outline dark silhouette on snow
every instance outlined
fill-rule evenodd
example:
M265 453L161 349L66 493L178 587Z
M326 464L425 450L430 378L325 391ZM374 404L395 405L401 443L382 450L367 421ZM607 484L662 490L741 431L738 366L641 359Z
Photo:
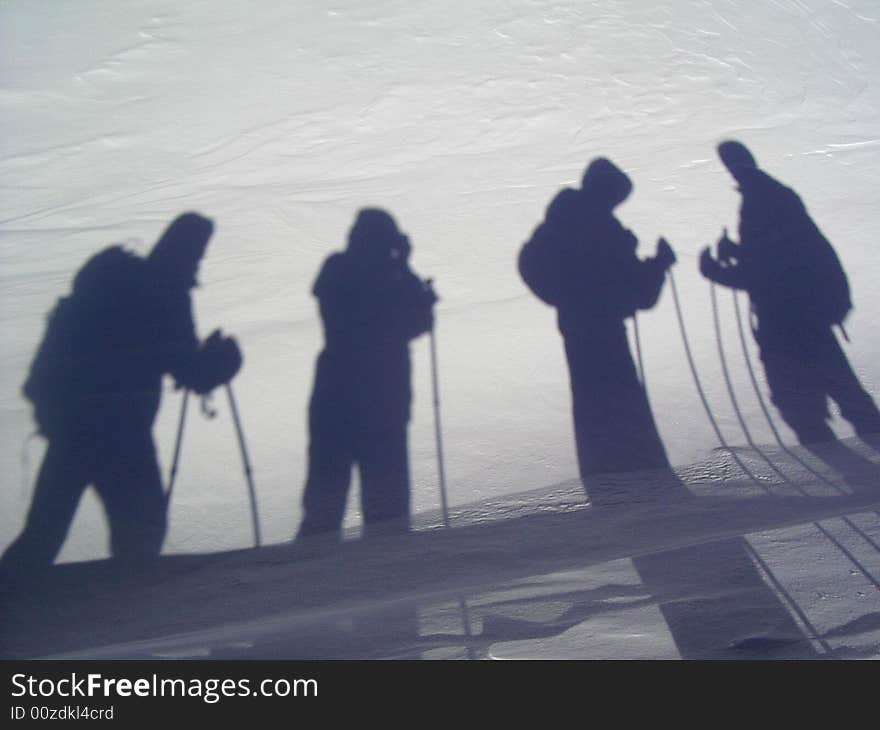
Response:
M318 300L326 343L318 358L309 412L310 439L308 476L303 499L305 513L297 538L321 534L335 540L339 538L353 466L358 465L361 479L361 501L366 535L380 528L407 530L410 516L410 488L407 435L411 401L411 371L409 341L432 329L435 295L429 283L418 278L409 267L410 242L387 212L377 209L361 209L350 232L347 249L327 257L312 290Z
M190 212L174 220L145 259L114 245L93 256L76 275L70 295L59 300L49 319L47 329L24 386L24 394L32 402L39 431L49 441L23 532L2 556L3 573L17 574L50 566L64 541L82 493L91 483L103 502L110 525L112 555L118 560L135 563L159 554L166 531L166 503L151 429L160 404L162 375L170 372L179 386L203 394L235 377L243 361L236 342L216 331L202 344L196 336L190 290L197 285L197 271L213 229L212 221Z
M841 324L852 307L846 275L833 248L810 217L798 195L760 169L748 149L739 142L727 141L717 147L721 160L736 181L742 197L739 226L739 243L733 242L725 231L717 244L717 258L713 258L708 247L701 253L700 268L703 275L722 286L748 291L755 322L753 329L774 405L802 444L807 445L836 439L829 425L828 397L832 398L860 437L880 432L880 413L870 395L863 388L848 361L832 328Z
M625 320L641 309L653 308L660 294L666 270L676 261L673 251L664 238L658 240L656 257L641 260L636 254L638 239L615 218L614 211L633 191L629 178L607 159L598 158L588 166L580 189L564 188L549 205L545 217L519 254L519 270L524 281L539 298L556 308L569 366L579 469L585 484L592 474L669 467L644 388L638 377L626 335Z
M596 658L599 648L589 637L604 628L591 622L604 614L649 627L643 638L629 643L644 656L664 630L648 616L623 616L633 609L659 604L682 658L805 658L814 654L804 633L815 628L793 621L785 606L808 616L809 606L799 607L766 565L754 567L761 555L742 538L721 535L760 531L828 514L828 498L769 497L764 510L753 502L721 493L641 512L628 503L619 509L555 509L551 506L563 485L552 485L546 507L508 519L453 525L449 530L418 530L406 536L344 545L316 559L290 563L286 546L265 546L259 555L245 549L216 554L162 556L150 580L163 589L145 591L138 576L101 561L61 565L34 590L0 591L0 657L18 659L115 645L123 658L155 658L155 651L170 648L161 638L216 628L198 645L186 641L181 648L210 652L214 659L317 659L414 658L424 651L439 650L446 656L485 658L494 643L538 639L535 649L547 656L547 638L560 635L563 654L575 651L564 634L582 623L583 658ZM283 604L291 621L241 622L241 616L272 611ZM618 570L594 567L630 556L642 580L633 581ZM856 510L874 502L841 497L840 507ZM844 555L844 544L827 545L837 557ZM528 647L516 647L514 653L531 657ZM579 485L570 483L570 498L575 501ZM191 601L195 590L207 600ZM844 655L858 649L839 646ZM138 647L132 641L148 639Z
M680 656L684 659L805 659L818 657L808 637L792 616L790 611L755 565L759 557L743 536L738 536L634 557L633 563L646 589L655 596ZM792 606L800 610L772 575L771 580Z

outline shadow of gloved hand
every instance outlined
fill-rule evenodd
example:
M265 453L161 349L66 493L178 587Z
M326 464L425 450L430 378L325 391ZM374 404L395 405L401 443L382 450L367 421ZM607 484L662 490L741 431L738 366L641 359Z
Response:
M209 380L213 382L213 387L227 383L232 380L239 371L243 363L243 355L235 339L231 337L224 336L219 328L213 332L204 343L202 350L210 376Z
M719 263L712 257L711 251L709 246L706 246L701 252L699 262L699 269L702 275L712 280L719 267Z
M676 263L677 259L671 246L665 238L661 237L658 239L657 246L656 259L667 269Z
M727 228L723 228L723 233L717 243L717 256L719 261L726 263L738 258L738 245L729 238Z

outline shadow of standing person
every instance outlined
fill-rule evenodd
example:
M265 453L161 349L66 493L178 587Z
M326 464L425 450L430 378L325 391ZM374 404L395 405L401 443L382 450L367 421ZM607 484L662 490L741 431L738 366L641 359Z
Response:
M110 247L92 257L75 276L71 294L59 300L49 319L46 333L31 366L23 391L33 405L38 428L48 443L24 529L1 559L4 575L22 575L50 567L62 545L85 487L93 484L105 508L110 527L111 553L118 560L131 564L158 555L166 533L167 506L151 430L160 405L162 378L166 372L174 376L178 385L204 394L235 377L243 361L236 342L215 331L203 344L197 337L192 312L191 291L197 284L197 271L214 228L212 221L192 212L175 218L145 260L119 246Z
M333 543L339 539L353 467L357 463L361 479L361 500L366 534L410 529L410 486L407 435L411 401L411 370L409 342L432 328L435 295L429 283L418 278L409 267L410 243L389 213L379 209L361 209L349 234L347 249L327 257L312 289L320 307L326 345L318 358L309 412L310 443L308 475L303 498L305 513L294 545L302 545L302 539L319 535Z
M863 439L880 432L880 411L853 371L832 328L841 325L852 307L847 277L834 250L809 215L798 195L759 168L749 150L739 142L727 141L718 146L719 157L736 182L742 198L739 225L739 244L729 239L726 230L717 245L717 258L713 258L708 247L701 253L700 270L705 277L723 286L748 291L754 320L753 333L758 344L772 400L783 419L806 447L837 439L829 424L828 397L836 402L842 415Z
M604 158L589 165L580 190L563 189L550 204L545 219L521 251L519 265L523 279L540 299L556 307L569 365L579 466L583 483L593 502L601 507L630 504L651 488L671 504L691 494L671 469L629 349L624 321L638 310L652 308L659 297L667 270L676 260L667 241L659 239L656 257L641 261L636 255L637 238L617 221L612 211L630 195L633 186L625 174ZM683 658L761 658L810 655L811 650L802 633L751 562L745 540L739 537L714 543L710 551L701 545L633 557L632 562L645 588L655 597ZM755 616L761 616L768 639L760 631L752 645L742 642L754 628ZM747 607L730 601L732 595L747 599ZM688 586L684 596L674 594L675 586Z
M657 430L644 387L638 377L628 343L625 321L641 309L653 308L660 294L666 270L676 261L673 251L664 238L658 240L656 257L641 260L636 254L638 240L614 215L614 209L629 197L633 184L623 172L607 159L599 158L589 164L580 189L567 188L558 193L547 209L545 218L521 250L518 262L522 279L539 298L557 309L559 328L563 336L570 375L578 464L585 487L592 476L603 473L670 468L666 452Z

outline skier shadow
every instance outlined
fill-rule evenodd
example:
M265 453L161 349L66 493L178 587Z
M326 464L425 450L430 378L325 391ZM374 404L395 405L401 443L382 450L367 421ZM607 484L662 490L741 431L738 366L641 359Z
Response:
M558 328L562 334L569 368L578 463L583 485L592 502L599 507L642 501L650 491L649 499L688 498L689 492L673 472L652 414L644 381L634 364L626 329L626 319L635 319L637 311L652 308L659 299L668 269L677 261L670 245L660 237L655 256L644 259L637 257L638 238L615 217L614 210L630 196L634 187L627 175L604 157L590 162L579 189L566 188L558 193L548 207L544 219L521 250L517 261L522 279L536 296L557 310ZM745 629L742 616L728 600L714 598L725 585L716 576L736 577L743 592L760 597L760 609L795 636L799 630L752 565L742 541L732 540L716 544L711 552L693 547L632 560L648 591L660 596L668 585L691 585L696 599L666 602L660 605L683 656L713 655L719 649L714 643L720 636L733 645ZM697 637L694 627L702 622L714 624L715 633L708 637ZM650 479L636 481L631 475L636 470L652 470ZM681 620L687 613L701 621Z
M606 158L596 158L587 166L580 188L563 188L548 205L545 215L519 253L518 268L523 281L537 297L557 310L557 323L564 342L569 370L576 446L580 474L585 483L595 474L669 467L667 455L655 423L643 381L632 358L625 320L634 319L638 310L652 309L658 300L669 268L677 261L671 247L662 237L658 240L655 256L642 259L637 254L638 238L617 219L613 211L629 197L634 187L628 176Z
M331 254L323 264L311 290L319 304L325 344L317 360L308 414L309 431L308 474L303 496L304 516L294 545L297 550L317 542L331 543L339 540L354 466L360 473L360 494L366 534L408 530L410 517L410 488L408 433L411 405L411 380L410 341L433 328L432 308L437 300L430 283L417 277L410 267L411 240L399 230L393 217L383 209L360 209L351 228L345 250Z
M713 283L748 293L752 315L751 330L758 347L772 403L803 445L842 474L865 465L863 457L839 443L830 425L829 399L835 402L842 416L867 445L877 450L880 437L880 411L852 368L833 328L838 327L843 337L848 340L843 322L853 308L847 275L833 247L811 217L798 194L760 168L749 150L741 142L725 141L718 146L718 156L735 181L741 197L738 242L732 240L725 229L716 246L716 257L707 246L700 256L700 272Z
M203 342L197 337L192 307L192 290L196 287L199 267L215 227L212 221L195 213L186 213L173 220L145 258L114 244L93 255L76 273L69 294L60 298L49 316L43 338L30 367L22 393L32 405L37 428L48 443L23 530L2 556L0 574L25 576L49 569L65 541L79 501L87 487L93 486L105 510L110 533L110 548L115 561L133 568L156 559L166 535L169 494L164 492L152 430L161 403L163 375L172 375L178 386L204 395L233 378L243 363L237 343L217 330Z

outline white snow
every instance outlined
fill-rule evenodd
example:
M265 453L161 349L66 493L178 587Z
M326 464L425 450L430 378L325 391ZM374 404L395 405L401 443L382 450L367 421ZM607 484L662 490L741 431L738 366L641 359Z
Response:
M555 2L549 0L272 2L260 0L39 3L5 0L0 5L0 421L0 547L9 543L21 527L42 450L20 389L48 312L88 255L115 241L146 252L171 218L188 209L216 220L195 303L201 333L219 326L240 339L246 364L235 385L254 469L265 543L288 541L299 521L307 439L305 413L321 333L310 285L324 257L341 247L357 209L371 204L388 209L412 238L414 270L434 279L440 300L437 330L448 491L456 530L425 532L425 546L406 546L344 593L313 584L300 604L302 585L336 562L271 563L268 581L242 558L221 595L231 603L250 579L264 590L265 608L200 617L197 610L111 635L84 619L76 641L30 647L43 655L78 651L90 656L229 654L232 641L243 655L339 655L356 635L365 656L670 657L754 652L760 655L880 656L879 492L842 497L821 479L776 445L745 369L730 292L718 292L722 330L734 387L754 441L786 479L753 450L738 451L763 486L792 493L783 503L765 494L718 446L691 380L669 291L638 321L648 389L662 437L695 500L643 503L629 491L605 518L577 486L566 365L553 311L529 294L517 275L514 257L561 186L576 184L591 157L608 156L631 175L636 190L618 213L649 255L659 234L671 240L680 261L674 271L700 379L727 443L745 444L719 365L707 283L697 273L696 256L726 226L735 230L738 195L713 150L723 138L741 139L767 171L799 192L848 271L855 301L846 352L869 392L880 394L878 315L880 148L880 12L872 0L703 0ZM252 539L246 489L228 408L219 396L217 420L190 418L165 552L172 555L246 549ZM414 507L423 528L438 527L439 496L427 340L413 346L415 403L410 433ZM60 559L67 562L106 557L106 530L97 500L86 495ZM543 542L554 530L534 530L506 550L511 528L532 513L558 515L572 548L555 552ZM156 433L167 472L180 401L169 385ZM433 587L405 580L374 591L368 578L415 573L419 556L444 577ZM369 621L402 605L420 628L400 639ZM725 602L743 607L733 636L714 603L726 567L734 573ZM674 611L693 598L699 619L684 639ZM705 572L667 551L692 545ZM828 480L849 489L840 474L809 461ZM329 649L300 643L302 635L326 637ZM454 542L476 530L481 550ZM178 576L165 586L170 597L188 585ZM649 574L640 559L667 555ZM832 425L843 439L853 432L836 417ZM877 476L868 472L855 481L868 490ZM360 524L354 497L346 525ZM845 442L876 463L876 451ZM460 639L468 611L472 642ZM736 572L740 556L757 571ZM794 439L772 412L787 444Z

